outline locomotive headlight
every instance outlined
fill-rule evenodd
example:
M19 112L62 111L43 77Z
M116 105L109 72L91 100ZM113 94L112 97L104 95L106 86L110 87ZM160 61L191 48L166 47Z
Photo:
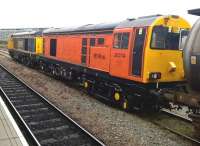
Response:
M197 63L196 56L191 56L190 60L191 58L191 64L196 64Z
M161 73L159 72L153 72L149 73L149 79L152 80L160 79L161 77Z

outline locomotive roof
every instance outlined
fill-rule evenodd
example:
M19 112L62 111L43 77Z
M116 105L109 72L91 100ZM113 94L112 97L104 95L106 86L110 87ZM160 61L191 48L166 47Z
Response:
M41 35L42 33L42 31L29 31L25 32L21 32L12 34L13 37L17 37L26 36L30 36Z
M78 27L72 28L52 28L44 31L43 33L46 34L50 34L65 33L74 33L85 32L98 31L105 30L109 31L110 30L112 31L115 27L119 25L120 22L115 22L117 23L107 23L93 24L89 24Z
M17 37L20 36L32 36L46 34L66 34L83 33L100 32L102 31L107 32L111 32L116 28L124 28L139 27L150 26L157 18L161 16L162 15L153 15L151 16L140 17L137 19L128 19L124 21L113 23L107 23L93 24L89 24L78 27L70 28L53 28L47 29L42 32L43 31L36 31L26 32L16 33L11 36Z
M157 18L161 16L162 15L151 15L153 16L148 16L140 17L137 19L133 20L129 21L131 20L126 20L120 23L116 28L126 28L135 27L139 27L150 26Z
M151 16L140 17L137 19L128 19L124 21L120 22L112 23L107 23L93 24L89 24L74 28L54 28L46 30L42 33L47 34L57 34L80 33L85 33L95 31L93 32L100 31L112 31L116 28L120 28L135 27L139 27L148 26L152 24L155 20L157 18L162 15L155 15Z

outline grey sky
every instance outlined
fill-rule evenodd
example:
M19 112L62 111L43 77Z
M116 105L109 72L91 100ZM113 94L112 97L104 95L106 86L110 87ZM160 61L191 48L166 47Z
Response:
M85 24L108 22L114 22L123 20L127 18L136 18L142 16L157 14L172 14L179 15L183 17L188 20L192 25L198 17L196 16L192 16L187 14L188 9L200 8L200 0L143 0L70 0L72 1L66 0L2 0L0 10L0 17L1 19L0 24L0 28L33 27L54 27L77 26Z

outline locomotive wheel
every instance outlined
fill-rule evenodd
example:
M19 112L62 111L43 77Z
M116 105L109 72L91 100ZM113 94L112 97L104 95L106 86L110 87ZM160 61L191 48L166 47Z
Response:
M43 72L44 68L43 64L40 64L40 68Z
M114 100L117 102L119 102L121 98L121 94L119 92L115 92L114 95Z
M83 85L85 89L88 89L89 85L87 81L84 81Z
M86 81L83 82L83 87L88 94L90 93L90 84Z
M83 82L83 87L85 90L89 95L93 95L94 93L94 85L93 84L86 81Z
M124 98L121 103L121 107L124 111L128 111L129 109L129 104L128 99Z

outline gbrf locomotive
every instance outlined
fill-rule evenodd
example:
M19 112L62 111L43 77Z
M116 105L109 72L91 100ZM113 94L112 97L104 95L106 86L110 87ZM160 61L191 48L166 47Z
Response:
M63 80L70 80L78 82L91 94L95 94L110 100L118 104L125 110L132 107L141 109L150 107L156 109L168 104L163 96L166 90L178 88L185 80L183 66L182 47L182 43L186 39L190 26L188 22L179 16L171 15L165 16L155 15L153 16L141 17L137 19L128 19L119 23L101 24L90 24L74 28L69 28L49 29L42 32L30 32L13 34L8 41L8 47L10 55L16 60L22 63L39 69Z

